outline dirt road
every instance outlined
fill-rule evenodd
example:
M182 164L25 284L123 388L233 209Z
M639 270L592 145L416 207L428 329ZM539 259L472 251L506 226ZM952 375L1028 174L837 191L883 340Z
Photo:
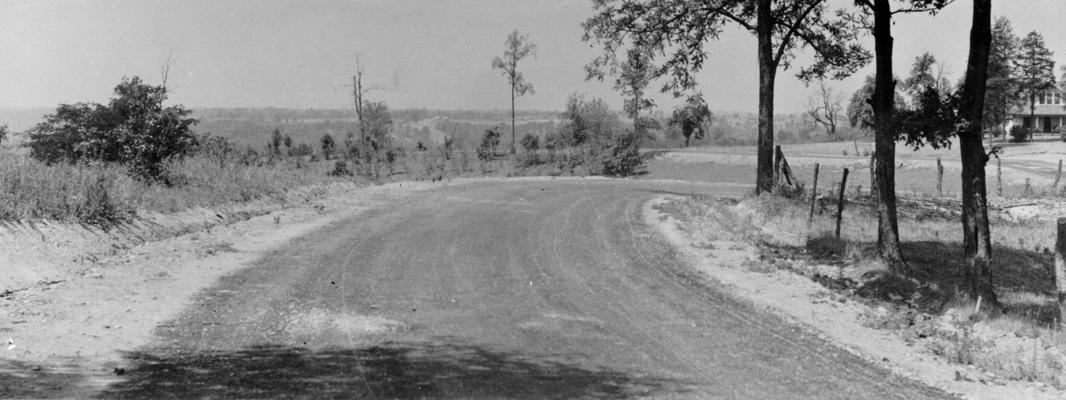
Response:
M642 201L663 193L736 194L748 189L734 186L701 186L641 181L573 180L473 183L420 192L295 241L207 291L176 320L158 327L154 344L129 354L122 377L101 395L107 398L278 398L619 398L623 397L796 399L801 398L891 399L950 398L946 394L892 374L728 295L695 273L640 220Z

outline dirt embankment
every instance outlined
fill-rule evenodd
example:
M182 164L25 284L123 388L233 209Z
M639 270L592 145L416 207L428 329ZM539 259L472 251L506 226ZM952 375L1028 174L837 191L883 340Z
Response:
M889 368L898 373L970 399L998 400L1027 399L1066 399L1066 393L1043 384L1003 380L963 365L951 364L941 358L920 350L891 332L868 327L860 322L864 315L876 314L882 311L832 292L809 278L790 271L774 268L759 270L743 267L760 259L758 249L742 238L719 238L711 240L697 238L696 229L687 221L678 220L658 207L671 199L663 197L644 204L643 213L646 223L656 227L671 243L675 245L696 269L731 288L734 293L832 341L856 354Z
M251 265L258 257L297 237L348 218L414 190L435 186L428 183L406 182L373 187L338 185L294 190L283 199L256 202L217 210L196 209L174 214L148 215L134 222L107 230L92 227L44 222L7 224L0 228L0 263L4 269L0 287L0 337L4 345L0 350L0 397L21 397L17 393L32 393L34 397L81 397L77 391L103 387L121 373L122 351L130 351L150 341L154 327L174 317L191 302L195 293L217 281L220 277Z

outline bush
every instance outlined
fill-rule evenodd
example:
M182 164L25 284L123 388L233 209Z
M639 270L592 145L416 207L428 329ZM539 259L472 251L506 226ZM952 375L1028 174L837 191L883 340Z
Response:
M1011 138L1010 139L1011 142L1023 142L1027 140L1028 136L1028 130L1020 125L1012 126L1009 133Z
M540 147L540 142L538 136L530 133L527 133L521 138L520 143L523 148L526 152L536 152Z
M334 163L334 167L328 174L331 176L350 176L354 173L348 168L347 161L339 160Z
M639 151L640 140L636 133L630 133L616 138L614 142L608 147L609 151L609 155L602 162L603 174L609 176L625 177L637 174L639 169L643 164L644 160Z
M148 181L169 183L164 166L170 159L180 159L193 152L199 140L190 127L198 121L188 116L192 113L181 105L162 107L167 97L165 86L152 86L144 83L137 77L122 80L114 89L115 97L106 105L93 103L63 104L52 114L46 115L41 123L29 130L30 156L50 164L60 162L77 163L83 161L99 161L121 164L127 168L131 176Z
M498 128L494 127L493 128L486 130L482 137L482 139L477 149L477 153L479 160L488 161L494 158L498 146L500 142L501 133Z

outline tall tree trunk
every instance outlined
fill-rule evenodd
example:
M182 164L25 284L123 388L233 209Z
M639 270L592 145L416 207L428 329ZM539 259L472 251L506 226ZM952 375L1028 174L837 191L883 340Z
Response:
M965 275L971 295L981 297L985 305L999 305L992 284L990 231L987 210L987 198L985 168L988 158L983 145L982 125L991 37L991 0L973 0L973 19L970 37L969 55L965 80L961 95L960 118L967 123L959 134L962 165L962 222L964 238L964 254L966 258Z
M897 272L904 264L899 240L894 178L896 129L894 121L894 102L895 84L892 68L893 38L891 34L892 12L889 0L874 0L874 29L876 66L875 85L872 104L875 117L875 175L877 179L878 251L882 259L889 263L890 267Z
M511 87L512 125L512 140L510 150L510 154L516 154L515 129L515 86L513 81Z
M1030 121L1028 132L1028 141L1032 141L1034 136L1035 128L1037 124L1035 118L1035 94L1031 92L1029 97L1030 103L1030 118L1029 123Z
M756 194L773 192L774 175L773 166L774 134L773 130L774 88L776 69L773 58L771 0L759 0L757 14L757 29L759 76L759 108L756 183Z

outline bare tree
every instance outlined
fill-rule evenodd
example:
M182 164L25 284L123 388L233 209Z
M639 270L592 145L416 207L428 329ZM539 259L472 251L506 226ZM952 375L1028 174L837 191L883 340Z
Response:
M356 57L356 72L352 77L353 99L360 129L360 142L366 141L366 132L368 128L365 125L365 111L367 99L366 96L370 92L383 89L381 85L368 84L364 81L366 73L367 64L361 55Z
M818 88L818 92L808 99L807 110L807 115L811 117L814 122L822 126L829 136L836 136L837 123L843 111L842 103L843 99L843 95L825 84L824 80L819 80Z
M524 35L515 30L508 37L505 43L506 48L503 57L495 57L492 61L492 67L500 71L507 80L511 87L512 137L509 153L514 154L516 150L515 117L515 99L528 93L533 95L534 91L532 85L526 81L523 74L518 71L518 62L529 56L535 56L537 46L529 41L528 35Z

